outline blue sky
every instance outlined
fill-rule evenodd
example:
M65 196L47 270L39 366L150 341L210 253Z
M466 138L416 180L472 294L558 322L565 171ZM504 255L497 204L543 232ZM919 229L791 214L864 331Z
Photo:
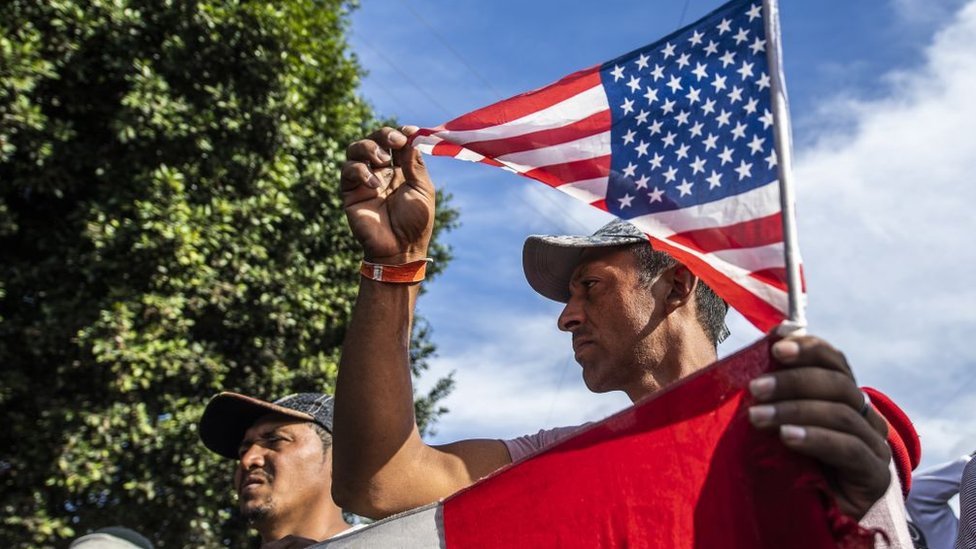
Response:
M967 345L976 332L976 290L973 285L976 187L970 180L976 169L976 105L976 0L786 1L781 5L785 70L793 125L800 247L808 284L810 329L845 352L860 383L887 391L912 416L923 440L923 467L976 450L976 348ZM470 437L507 437L603 417L630 404L623 394L592 395L584 388L568 337L555 328L560 305L538 296L527 286L521 271L521 244L527 234L587 234L608 220L608 216L537 183L490 167L434 157L428 161L435 182L453 195L463 226L446 236L456 255L446 272L428 285L418 310L430 321L439 350L428 379L454 370L458 387L446 402L451 411L438 425L435 443ZM706 14L722 2L695 0L593 3L549 1L437 2L430 0L365 0L352 17L351 45L368 73L360 89L379 114L422 126L434 126L479 107L543 85L649 43ZM729 320L733 335L719 350L724 355L758 338L761 334L736 315Z

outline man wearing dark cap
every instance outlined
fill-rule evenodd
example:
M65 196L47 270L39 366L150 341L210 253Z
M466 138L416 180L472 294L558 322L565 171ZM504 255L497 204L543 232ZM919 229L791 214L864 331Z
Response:
M360 289L344 347L337 384L335 477L335 499L360 515L382 517L444 498L560 435L551 431L513 441L481 439L428 447L421 439L414 421L409 360L409 331L433 226L435 190L418 151L408 144L408 137L417 128L385 129L349 146L341 180L341 194L350 226L365 252ZM724 335L725 304L687 267L652 249L643 235L624 223L612 223L591 237L535 237L525 245L524 264L529 283L543 295L566 303L557 326L572 335L574 353L587 387L593 392L623 391L635 402L715 362L717 341ZM860 520L889 488L891 453L885 441L886 424L858 388L842 354L818 338L801 336L782 339L772 346L773 358L786 368L751 380L750 389L756 402L748 414L756 428L776 432L787 448L820 461L832 476L835 499L843 513Z
M241 513L258 531L266 547L295 547L329 538L349 530L350 526L343 518L342 512L331 497L333 397L318 393L298 393L269 402L235 393L225 392L217 395L209 402L199 423L200 437L209 449L227 458L238 460L233 480Z

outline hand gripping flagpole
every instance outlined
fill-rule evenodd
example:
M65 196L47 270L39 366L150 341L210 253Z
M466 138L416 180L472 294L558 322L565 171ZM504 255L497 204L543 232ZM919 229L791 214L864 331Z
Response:
M764 19L767 41L767 59L770 70L771 84L771 104L773 109L775 146L778 160L777 164L783 225L784 250L788 290L789 317L776 328L777 334L784 336L793 335L803 335L807 325L798 247L795 211L795 196L792 180L792 145L789 116L785 84L781 62L781 51L778 4L776 0L763 0Z

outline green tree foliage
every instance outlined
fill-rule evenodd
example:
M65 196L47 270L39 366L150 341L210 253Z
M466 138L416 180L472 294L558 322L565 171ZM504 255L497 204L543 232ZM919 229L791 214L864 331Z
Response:
M7 547L64 547L68 539L99 527L120 524L139 529L162 547L244 546L253 542L233 508L229 479L231 464L206 451L198 441L195 425L208 398L219 390L234 390L269 398L300 390L329 390L333 386L340 345L357 288L361 251L348 231L335 188L345 145L376 125L368 106L354 94L361 72L344 39L350 5L342 0L7 0L0 4L0 369L0 487L0 545ZM445 411L436 402L451 389L449 377L418 398L418 416L426 423ZM417 374L433 351L427 328L418 329L412 349ZM444 208L437 229L452 227L457 213ZM448 249L438 244L432 252L440 268L449 260Z

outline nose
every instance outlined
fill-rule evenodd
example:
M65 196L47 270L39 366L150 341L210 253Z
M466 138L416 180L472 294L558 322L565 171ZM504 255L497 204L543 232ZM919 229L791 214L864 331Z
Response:
M557 320L558 328L563 331L572 332L583 323L583 311L578 299L571 297L563 309Z
M257 467L263 467L264 463L264 450L262 446L258 444L252 444L243 451L240 457L239 463L241 471L246 472Z

